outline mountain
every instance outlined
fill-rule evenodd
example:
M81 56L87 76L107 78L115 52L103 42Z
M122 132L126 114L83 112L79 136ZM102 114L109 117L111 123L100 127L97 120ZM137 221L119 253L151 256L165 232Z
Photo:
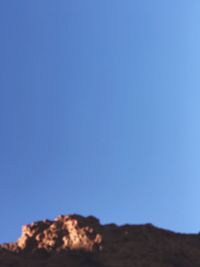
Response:
M22 236L15 242L0 245L0 267L200 267L200 234L182 234L158 228L150 224L140 225L128 225L118 226L114 224L101 225L98 219L92 216L86 217L78 215L72 215L66 216L62 215L52 220L39 221L22 227Z

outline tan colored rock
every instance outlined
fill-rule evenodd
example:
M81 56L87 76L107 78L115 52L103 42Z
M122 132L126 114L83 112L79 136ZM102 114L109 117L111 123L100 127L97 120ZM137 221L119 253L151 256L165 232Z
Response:
M44 249L48 251L54 250L57 251L69 249L82 249L86 251L92 251L94 246L98 245L102 240L99 234L95 232L93 228L87 224L87 218L82 217L77 215L72 215L70 216L59 216L53 221L48 220L41 222L36 222L32 224L23 226L22 229L22 235L17 242L17 245L20 250L25 250L40 249ZM99 222L95 219L93 219L96 224ZM91 217L88 218L91 220Z

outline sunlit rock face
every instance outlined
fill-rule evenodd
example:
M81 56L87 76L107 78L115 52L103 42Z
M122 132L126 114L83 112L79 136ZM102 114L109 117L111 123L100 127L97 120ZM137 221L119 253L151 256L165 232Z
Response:
M0 267L71 267L142 267L146 266L151 267L200 267L200 235L179 234L169 231L157 228L150 224L142 225L128 225L118 226L114 224L101 225L98 220L93 216L85 217L78 215L70 215L68 216L59 216L53 220L49 220L39 221L22 227L22 236L14 243L4 244L0 245Z
M94 228L98 228L99 221L93 217L84 218L84 217L76 215L69 216L59 216L53 221L47 220L38 222L28 225L23 226L22 230L22 234L21 238L17 241L18 249L25 250L29 251L36 248L40 249L44 249L47 251L59 251L68 249L75 250L80 250L91 251L101 243L102 239L101 235L96 232Z

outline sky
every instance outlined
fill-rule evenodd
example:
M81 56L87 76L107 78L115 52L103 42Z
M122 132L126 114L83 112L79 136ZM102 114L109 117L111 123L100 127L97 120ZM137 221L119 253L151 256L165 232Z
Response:
M171 0L167 1L153 0L58 0L0 0L0 212L0 242L15 241L20 235L22 225L46 218L52 219L61 214L77 213L86 216L91 214L99 218L102 223L133 224L151 223L157 226L179 232L194 233L200 232L200 163L200 72L200 2L196 0Z

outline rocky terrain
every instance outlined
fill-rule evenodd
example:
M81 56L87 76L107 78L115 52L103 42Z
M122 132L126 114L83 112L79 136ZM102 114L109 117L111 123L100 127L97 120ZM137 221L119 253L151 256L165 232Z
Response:
M78 215L70 215L68 216L58 216L54 221L49 220L41 221L23 226L21 237L14 243L4 244L0 245L0 267L98 267L200 267L200 234L180 234L157 228L150 224L142 225L128 225L118 226L114 224L101 225L98 219L92 216L86 217Z

